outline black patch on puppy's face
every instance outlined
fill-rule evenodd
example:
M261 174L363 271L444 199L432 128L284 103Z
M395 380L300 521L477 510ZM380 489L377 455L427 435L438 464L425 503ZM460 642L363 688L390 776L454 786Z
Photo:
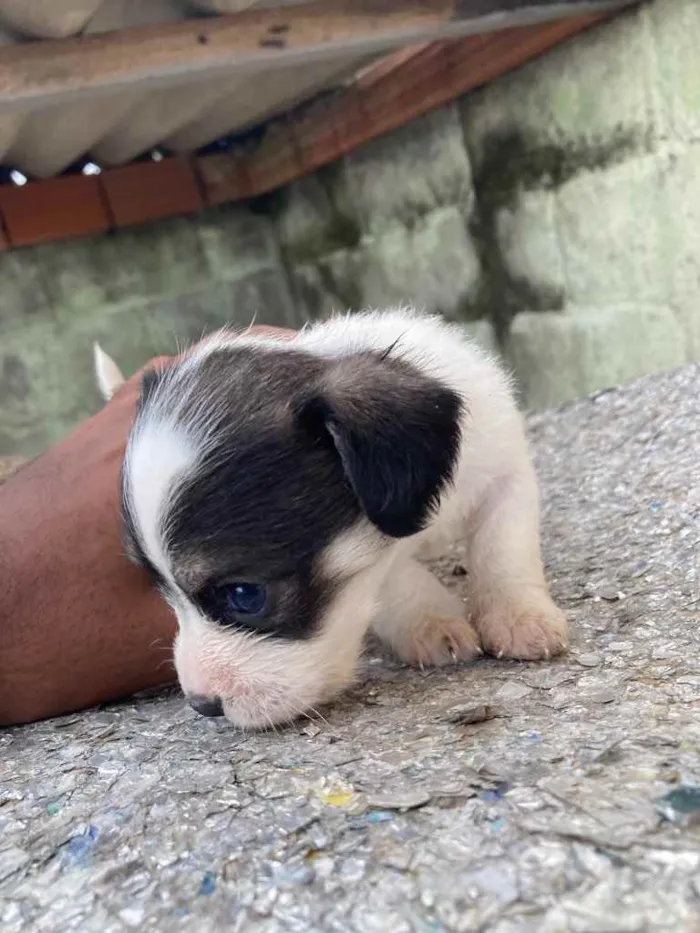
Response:
M360 519L361 511L328 435L308 430L296 417L290 401L302 393L310 382L320 377L325 363L289 350L273 353L231 347L207 355L187 379L192 381L191 403L182 404L178 417L186 423L206 396L213 443L194 472L179 486L166 515L166 548L171 558L175 579L196 605L211 618L211 609L217 602L211 589L236 582L266 584L270 593L270 606L263 618L238 617L238 626L287 638L305 638L314 633L339 581L326 578L319 558L328 545Z
M254 618L236 617L237 627L285 638L308 638L318 630L325 611L343 581L342 575L331 578L321 555L342 534L368 518L379 531L369 548L378 553L392 538L414 534L425 525L451 477L459 446L461 401L453 392L399 359L366 353L339 360L325 360L290 348L276 351L234 345L213 351L184 373L169 371L157 390L157 416L195 436L207 422L201 462L175 489L162 515L165 546L178 587L212 622L231 623L216 616L223 587L236 583L265 584L271 598L265 613ZM125 508L128 536L139 540L134 521L129 518L128 495ZM144 399L142 416L149 417L149 398Z

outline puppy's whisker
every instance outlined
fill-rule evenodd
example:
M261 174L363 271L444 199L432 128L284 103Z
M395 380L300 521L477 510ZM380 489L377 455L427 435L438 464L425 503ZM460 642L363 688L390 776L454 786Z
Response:
M330 727L329 723L315 707L307 706L303 708L294 704L290 704L295 719L300 717L309 721L310 722L315 724L319 721L323 722L326 726ZM295 720L290 720L291 722Z
M316 718L322 722L327 726L330 726L330 724L326 718L314 707L309 707L310 712L313 713Z
M264 718L267 724L266 731L272 731L276 737L279 733L276 724L267 711L264 713Z
M149 649L155 651L162 652L168 655L171 660L172 658L172 645L162 644L157 640L156 640L150 644Z
M173 334L177 357L180 357L184 354L185 346L180 336L176 331Z

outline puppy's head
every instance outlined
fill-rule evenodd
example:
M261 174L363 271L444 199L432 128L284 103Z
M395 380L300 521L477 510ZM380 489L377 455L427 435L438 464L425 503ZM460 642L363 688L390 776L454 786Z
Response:
M174 660L183 690L197 710L209 715L222 713L241 727L261 727L291 719L331 697L353 678L364 634L372 617L382 565L394 540L421 531L449 481L459 447L459 397L403 361L368 353L335 360L320 359L290 345L281 348L232 339L206 347L161 373L151 372L144 379L140 408L130 437L122 477L122 497L127 543L131 556L151 573L180 620Z

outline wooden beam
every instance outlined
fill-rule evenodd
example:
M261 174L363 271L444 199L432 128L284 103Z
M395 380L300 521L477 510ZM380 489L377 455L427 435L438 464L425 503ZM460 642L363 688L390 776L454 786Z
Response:
M569 18L537 25L505 29L493 33L431 43L400 52L367 69L345 90L330 99L270 122L263 138L255 147L244 146L231 152L195 157L206 203L213 205L255 197L285 185L420 117L431 110L444 105L545 53L565 40L612 17L610 12Z
M76 98L132 89L136 86L162 85L235 72L253 72L282 65L310 63L357 51L359 57L431 40L468 35L500 28L557 19L575 14L606 11L629 5L632 0L313 0L297 5L127 29L104 34L61 40L46 40L0 47L0 113L16 108L48 106Z

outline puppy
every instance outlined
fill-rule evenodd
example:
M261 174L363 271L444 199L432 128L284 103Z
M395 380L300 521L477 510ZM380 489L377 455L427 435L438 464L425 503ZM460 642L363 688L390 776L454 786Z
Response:
M538 487L509 378L466 337L461 327L402 309L341 316L307 327L289 342L221 331L162 372L148 372L122 469L122 502L126 541L130 557L148 570L180 621L174 663L190 704L203 715L221 715L242 728L264 727L291 720L333 697L353 679L369 627L404 661L425 666L470 660L485 651L496 656L532 660L552 657L567 647L567 624L548 592L541 561ZM461 537L467 542L470 597L466 608L416 557L436 541Z

